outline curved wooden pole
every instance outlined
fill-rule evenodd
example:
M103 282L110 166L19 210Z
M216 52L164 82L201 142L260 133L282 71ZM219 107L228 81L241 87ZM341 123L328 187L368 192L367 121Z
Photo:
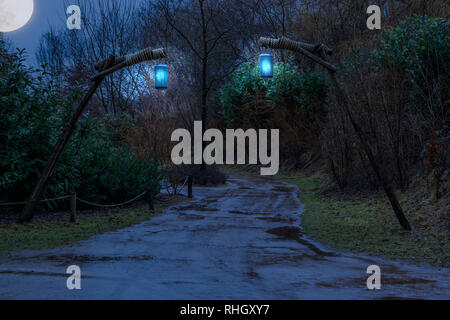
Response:
M273 49L288 50L300 53L306 56L315 62L336 73L337 68L333 65L320 57L321 56L316 55L317 53L324 52L329 55L332 55L332 50L326 46L322 44L318 45L313 45L302 42L294 41L283 37L283 38L278 39L261 37L259 41L260 45L264 47L272 48Z
M98 78L92 85L79 104L70 121L64 128L55 146L54 150L45 167L39 179L18 220L19 223L31 221L34 215L34 211L45 191L47 187L49 178L51 177L56 167L58 161L69 139L76 127L76 123L93 95L102 82L103 78ZM110 56L105 66L111 65L114 60L114 56Z
M355 118L351 101L346 91L340 84L336 77L337 67L327 61L327 56L333 51L323 44L318 45L314 45L303 42L294 41L286 38L274 39L261 37L259 41L261 46L274 49L287 50L300 53L326 68L329 73L333 83L343 103L343 108L359 138L361 144L377 177L381 184L390 202L396 216L401 226L408 231L412 229L403 211L396 195L389 181L385 176L381 168L377 162L367 139L365 139L363 131Z
M163 58L167 56L164 48L156 49L147 48L134 54L131 54L117 59L111 55L107 60L102 62L100 68L103 71L96 75L92 80L92 85L79 104L70 121L64 128L55 147L51 156L47 162L45 167L22 212L19 217L18 222L23 223L32 220L36 206L38 205L48 185L48 181L53 174L59 159L70 137L74 131L78 120L82 114L86 106L106 76L124 67L134 65L144 61ZM123 61L118 63L118 61Z

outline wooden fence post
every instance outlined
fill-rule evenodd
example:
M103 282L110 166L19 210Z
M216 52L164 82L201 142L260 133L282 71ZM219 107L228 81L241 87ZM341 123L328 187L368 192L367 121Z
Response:
M191 173L188 177L188 196L189 198L193 198L193 176Z
M75 223L76 221L76 200L77 198L76 193L73 193L70 198L70 221L71 223Z
M147 191L146 199L148 203L150 209L153 211L155 210L153 201L153 197L152 192L153 194L152 188L149 188Z

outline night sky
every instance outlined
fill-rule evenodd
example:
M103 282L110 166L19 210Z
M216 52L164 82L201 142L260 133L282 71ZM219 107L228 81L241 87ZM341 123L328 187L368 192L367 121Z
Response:
M15 48L25 48L27 51L27 63L31 65L37 66L37 61L35 55L41 36L52 28L59 30L62 28L66 28L66 23L68 16L66 13L67 7L73 4L75 5L79 4L77 0L34 0L34 12L29 22L25 26L18 30L12 32L4 33L3 36L7 39L11 41L11 45ZM126 0L143 4L144 0ZM83 8L81 5L81 13L83 16ZM96 0L88 0L92 2ZM109 0L113 2L117 0Z
M66 18L67 20L65 1L63 0L34 0L34 10L33 15L29 22L21 29L11 32L3 34L5 38L11 41L11 45L15 48L26 48L28 55L27 63L35 65L37 64L35 56L35 52L39 44L40 37L52 27L56 29L62 28L66 26Z

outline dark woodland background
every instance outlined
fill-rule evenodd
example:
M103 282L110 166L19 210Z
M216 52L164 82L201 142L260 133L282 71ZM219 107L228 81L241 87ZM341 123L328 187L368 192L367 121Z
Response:
M397 189L438 205L438 222L448 226L449 196L449 66L450 56L449 3L443 0L417 1L377 0L382 10L382 31L370 31L366 26L367 8L373 1L350 0L172 0L143 2L98 0L79 2L82 12L82 29L75 31L64 28L51 30L42 37L37 56L41 69L31 69L25 65L26 52L14 50L6 41L0 41L0 202L24 201L29 195L64 125L86 88L96 63L112 54L119 56L135 52L147 46L168 48L169 90L159 92L153 88L153 71L150 63L122 70L107 78L90 104L67 148L47 190L46 197L68 194L75 191L84 199L106 203L127 200L149 185L159 188L164 169L170 171L171 132L178 128L192 129L193 122L206 116L208 128L279 128L282 170L317 170L330 179L329 187L349 192L377 190L379 186L325 71L298 55L273 51L277 63L273 80L260 79L257 63L259 54L271 50L262 50L257 42L260 36L283 37L314 43L324 43L333 48L332 62L340 67L339 76L349 93L360 123L378 161Z

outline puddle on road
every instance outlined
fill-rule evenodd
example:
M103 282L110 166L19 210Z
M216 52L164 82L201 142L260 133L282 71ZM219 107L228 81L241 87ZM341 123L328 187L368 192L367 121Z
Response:
M429 284L432 288L436 288L435 283L437 281L418 278L399 278L383 277L382 282L384 286L395 285L395 286L402 285L410 287L416 284ZM365 285L367 279L363 278L351 278L349 279L342 279L334 280L331 282L319 282L315 285L318 287L335 288L338 287L342 288L346 287L348 288ZM395 299L395 297L384 297L380 299Z
M190 204L192 205L184 206L177 208L180 211L186 211L190 210L204 212L215 212L220 210L216 208L211 208L197 204Z
M194 282L186 281L166 281L161 283L164 285L187 285L194 284Z
M404 285L424 284L433 284L437 282L435 280L431 280L419 278L410 278L412 277L400 278L388 277L384 276L383 278L383 282L384 282L391 285L399 285L406 284Z
M45 272L25 271L21 271L13 270L15 271L7 270L2 270L4 271L0 271L0 274L17 275L26 275L43 276L62 277L67 277L67 274L65 273L55 273ZM90 278L89 276L83 275L84 278Z
M260 212L250 212L248 211L232 210L227 211L232 214L249 215L269 215L272 213ZM266 219L263 217L259 217L256 219Z
M295 263L295 265L300 265L300 264L303 260L307 259L315 261L321 261L325 260L324 258L318 255L303 254L299 255L285 254L272 254L270 255L265 255L262 260L255 263L257 265L261 266L280 265L284 265L288 262Z
M206 218L206 217L201 215L191 214L180 213L179 216L187 220L202 220Z
M326 257L337 256L340 254L333 252L326 252L322 250L317 247L312 243L302 238L303 233L299 227L286 226L284 227L275 228L266 230L267 233L279 236L281 239L292 240L296 241L307 247L321 257Z
M271 229L266 230L267 233L273 234L286 239L291 240L298 240L302 234L300 228L291 226L284 226L286 227L282 227Z
M271 189L273 191L284 192L288 193L286 192L293 192L297 189L291 187L283 186L276 186Z
M145 235L151 235L149 236L165 232L169 233L170 232L177 232L180 230L178 229L161 229L163 230L149 231L145 232Z
M155 259L153 256L106 256L84 255L53 255L49 256L40 257L40 260L44 260L51 261L66 263L71 261L74 262L88 263L91 262L101 262L124 261L128 260L133 261L146 261Z
M248 215L252 215L254 213L239 211L241 210L229 210L228 212L232 214Z
M249 268L250 270L244 273L245 276L250 279L256 279L258 280L263 278L256 272L254 270L252 267Z
M278 222L293 223L296 221L294 218L283 217L281 216L278 216L274 217L257 217L258 220L262 220L267 221L278 223Z
M406 301L411 300L422 300L424 299L416 298L408 298L393 296L384 296L379 299L381 300L408 300Z
M334 279L330 282L323 281L319 282L316 283L316 287L321 288L326 288L335 289L338 287L342 289L345 288L352 288L356 287L365 286L366 282L366 278L345 278L341 279Z

